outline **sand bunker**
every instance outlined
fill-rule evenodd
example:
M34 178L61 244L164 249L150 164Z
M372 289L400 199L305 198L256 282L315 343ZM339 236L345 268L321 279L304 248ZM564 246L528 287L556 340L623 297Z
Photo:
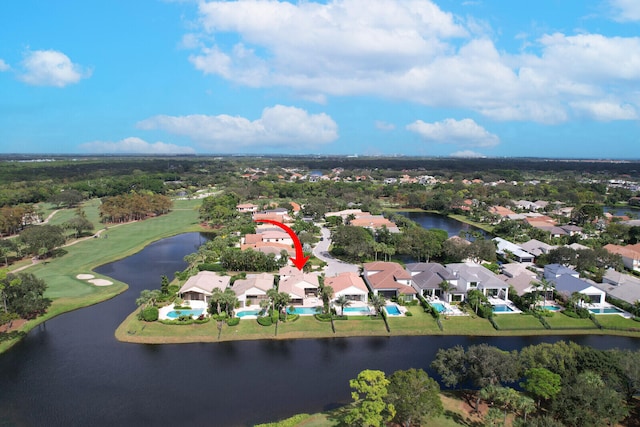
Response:
M91 274L79 274L75 277L80 280L84 280L93 279L95 276Z
M92 280L88 280L88 282L93 284L97 286L108 286L114 284L111 281L103 279L90 279Z

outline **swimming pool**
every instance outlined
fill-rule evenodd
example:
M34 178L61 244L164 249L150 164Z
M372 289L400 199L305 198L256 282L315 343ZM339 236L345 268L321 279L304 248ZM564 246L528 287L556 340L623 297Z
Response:
M323 312L322 311L322 307L320 306L316 306L318 307L294 307L292 311L291 308L288 308L287 311L289 314L308 315L312 315Z
M513 312L513 309L507 305L503 304L492 305L493 309L493 312L498 313Z
M393 305L388 305L384 307L388 315L393 316L398 316L402 314L400 310L397 306Z
M612 306L611 307L601 308L590 308L589 311L595 314L621 314L625 313L624 311L616 307Z
M183 309L185 310L174 310L170 311L165 315L169 318L172 319L176 319L180 317L181 316L191 316L191 317L195 316L199 316L204 313L204 309L187 309L189 310Z
M361 307L345 307L342 312L346 315L370 315L371 313L369 307L365 307L359 306Z
M440 313L442 313L446 311L447 310L444 304L437 302L431 302L430 305L434 308Z
M556 311L560 310L560 308L559 306L551 305L545 305L541 307L543 308L543 309L551 311Z
M251 310L244 310L236 312L236 316L241 318L247 316L258 316L261 312L263 310L259 309L255 309Z

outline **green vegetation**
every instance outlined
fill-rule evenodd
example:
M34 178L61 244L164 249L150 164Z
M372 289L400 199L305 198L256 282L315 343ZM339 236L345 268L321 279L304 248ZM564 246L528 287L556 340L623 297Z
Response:
M27 322L21 327L20 331L27 332L46 320L62 313L97 303L113 297L127 289L127 285L116 281L112 286L95 286L84 280L77 279L76 275L91 273L95 267L131 255L156 240L184 232L201 230L195 209L198 205L198 201L177 201L171 213L143 221L109 227L105 227L101 237L82 240L75 244L62 248L60 256L31 266L27 272L46 281L47 289L44 296L54 301L46 314ZM15 343L16 339L0 342L0 352L4 351ZM90 213L96 206L91 204L84 209ZM113 280L108 278L96 276L98 278ZM12 269L18 266L12 265Z

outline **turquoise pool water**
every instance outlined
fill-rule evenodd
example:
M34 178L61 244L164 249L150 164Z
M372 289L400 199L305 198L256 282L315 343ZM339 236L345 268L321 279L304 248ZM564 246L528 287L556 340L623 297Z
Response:
M291 308L287 309L287 312L291 314L306 315L311 315L322 312L322 307L320 306L316 306L318 307L294 307L293 311Z
M428 303L433 307L440 313L442 313L446 311L446 306L445 308L444 304L436 302L431 302L433 303Z
M543 309L551 311L556 311L560 310L560 308L559 306L551 305L546 305L542 307Z
M236 316L241 318L247 316L258 316L262 310L258 309L253 309L255 310L244 310L236 312Z
M345 307L343 311L345 315L370 315L371 313L370 309L367 307Z
M510 307L506 305L502 304L496 304L498 305L493 305L493 312L499 313L512 312L513 312L513 309Z
M180 317L185 315L195 317L199 316L204 313L204 309L191 309L189 310L174 310L170 311L167 313L167 317L171 319L176 319Z
M616 307L608 307L604 308L590 308L589 311L595 314L622 314L625 312L624 311Z
M401 315L401 312L397 306L393 305L389 305L384 307L388 315L392 316L396 316Z

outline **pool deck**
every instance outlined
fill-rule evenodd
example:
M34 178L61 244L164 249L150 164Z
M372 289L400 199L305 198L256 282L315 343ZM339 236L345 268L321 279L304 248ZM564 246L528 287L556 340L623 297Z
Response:
M204 301L199 301L184 301L182 307L188 306L192 309L205 309L204 313L207 314L207 303ZM172 303L159 309L159 314L158 319L161 320L176 320L169 317L167 315L169 312L174 310L174 304Z
M494 311L494 314L520 314L523 312L519 309L518 309L512 301L496 298L490 298L492 297L488 298L488 299L491 305L496 305L505 306L509 307L510 311Z
M361 301L351 301L351 305L345 306L345 309L354 308L358 308L363 311L351 312L346 312L346 316L364 316L373 314L373 310L368 304ZM332 302L332 305L336 312L340 312L340 306ZM364 313L365 307L368 311L368 313Z
M445 308L444 312L439 312L444 316L468 316L468 314L464 312L458 307L438 298L428 297L427 300L429 304L435 303L436 304L442 304Z

